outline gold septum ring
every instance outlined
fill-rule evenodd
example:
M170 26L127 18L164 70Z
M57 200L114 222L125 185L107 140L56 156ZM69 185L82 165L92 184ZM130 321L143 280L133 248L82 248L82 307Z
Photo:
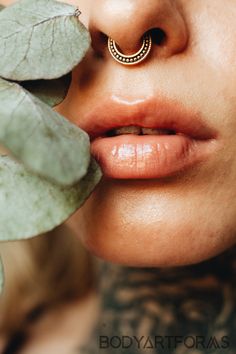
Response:
M115 60L121 64L126 65L136 65L140 63L146 59L149 54L151 50L152 44L152 39L150 34L145 34L143 37L143 42L142 46L139 51L134 54L130 55L125 55L118 50L116 43L113 39L109 37L108 40L108 48L111 55Z

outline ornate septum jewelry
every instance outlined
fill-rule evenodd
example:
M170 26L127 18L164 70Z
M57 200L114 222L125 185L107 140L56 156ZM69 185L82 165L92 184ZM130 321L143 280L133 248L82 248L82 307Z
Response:
M120 63L124 65L136 65L140 63L145 60L149 53L150 53L152 45L152 39L150 34L146 34L143 38L143 42L142 46L139 51L134 54L130 55L125 55L118 50L117 47L116 43L113 39L109 37L108 40L108 48L110 53L115 60Z

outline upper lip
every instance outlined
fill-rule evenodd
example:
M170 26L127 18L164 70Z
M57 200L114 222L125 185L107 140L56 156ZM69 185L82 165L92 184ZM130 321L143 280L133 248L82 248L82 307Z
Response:
M176 101L154 98L149 98L145 100L136 101L136 103L129 103L123 100L121 101L117 101L112 98L108 98L94 105L92 109L87 112L83 117L82 124L81 121L77 124L89 134L91 141L102 136L110 130L126 126L138 126L147 128L164 129L175 131L176 133L183 134L192 138L202 140L215 138L217 133L213 128L208 125L199 112L193 110L189 110L180 103Z

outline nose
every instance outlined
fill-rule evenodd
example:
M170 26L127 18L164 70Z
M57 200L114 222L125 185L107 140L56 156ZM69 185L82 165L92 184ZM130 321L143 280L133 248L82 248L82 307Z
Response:
M128 55L134 53L139 49L142 42L143 35L148 32L151 34L154 45L156 45L155 54L159 57L168 57L181 52L185 49L188 39L188 31L183 14L177 0L93 0L93 4L89 24L89 28L92 38L93 47L95 51L104 53L106 49L106 41L108 37L112 38L123 53Z

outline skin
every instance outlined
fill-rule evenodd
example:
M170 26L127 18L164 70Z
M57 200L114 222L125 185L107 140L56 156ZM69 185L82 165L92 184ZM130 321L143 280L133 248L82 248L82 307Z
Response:
M205 122L218 132L218 150L208 161L177 177L160 180L130 181L115 181L104 178L88 201L68 222L76 231L87 248L97 256L122 266L101 261L98 279L98 293L101 299L101 310L95 332L84 349L77 350L81 354L93 354L98 352L98 337L104 335L110 338L115 335L146 337L156 335L204 336L205 340L216 335L219 344L226 335L231 347L225 352L235 354L235 271L236 187L235 183L236 169L235 117L236 113L236 79L235 62L236 58L235 25L236 5L235 1L211 0L151 0L144 3L138 0L84 0L69 2L78 6L82 12L80 19L92 31L93 47L79 67L74 70L72 86L66 99L58 110L73 123L83 126L83 115L102 97L111 95L132 105L136 100L160 95L180 102L185 106L201 112ZM139 46L139 40L144 32L152 27L161 27L168 35L169 41L163 46L154 46L153 55L144 64L131 69L116 64L109 54L104 38L100 33L111 36L127 54L136 51ZM179 346L158 351L165 354L210 353L200 345L198 351ZM156 352L143 347L141 351L133 345L129 350L130 354ZM212 345L211 349L213 353L222 352ZM109 347L104 353L114 353ZM185 267L169 268L177 265L186 265ZM155 268L165 265L165 269Z
M236 213L236 158L235 123L236 107L236 72L235 68L236 48L235 38L236 32L236 4L233 0L225 2L220 0L150 0L144 5L140 0L67 0L68 3L78 6L82 13L80 19L91 32L92 40L92 48L83 61L74 71L72 84L66 99L57 109L68 119L83 128L83 118L92 106L105 97L111 97L130 105L147 98L160 96L172 100L176 100L185 107L200 113L205 123L217 131L217 150L203 164L199 164L178 176L171 178L151 180L115 180L104 178L85 205L68 222L74 226L85 246L95 255L111 262L138 267L183 265L197 263L214 256L235 245ZM162 44L153 46L149 60L133 68L123 66L116 63L108 52L106 37L111 36L125 54L135 53L140 47L140 39L144 33L153 28L161 28L168 39Z
M101 297L101 312L91 340L85 345L84 350L80 349L77 354L94 354L100 352L104 354L118 353L141 354L207 354L211 353L218 354L234 354L236 350L235 332L236 328L235 317L236 298L234 261L235 257L235 250L231 249L221 255L195 265L180 267L158 269L154 268L141 268L125 267L104 262L97 263L100 270L98 291ZM117 339L113 340L115 336L124 339L124 345L120 344ZM184 339L191 336L194 340L188 339L184 345ZM118 344L118 349L113 348Z
M197 263L221 253L235 244L236 214L236 161L235 157L236 149L235 135L236 131L236 73L235 69L236 47L235 39L236 31L236 5L235 1L209 0L149 0L143 7L143 2L131 0L122 1L114 0L84 0L72 2L83 12L80 19L91 30L93 47L84 60L74 71L72 86L66 99L58 110L71 121L83 127L83 117L95 103L102 98L112 96L131 105L140 99L160 96L179 101L185 107L200 112L205 123L217 131L217 150L202 164L196 166L177 177L159 180L113 180L104 178L94 193L84 206L71 220L79 231L80 237L87 248L95 255L111 262L134 266L171 266ZM160 27L167 35L167 41L162 45L154 45L151 57L141 65L131 68L117 64L110 55L106 43L106 36L112 37L126 54L135 52L140 46L140 38L148 29Z
M135 266L165 266L197 263L220 253L235 244L236 214L236 161L235 157L236 149L235 135L236 131L236 102L235 98L236 86L236 45L234 40L236 33L236 3L219 0L178 0L174 1L150 0L143 6L141 1L125 0L121 1L109 0L84 0L77 2L82 13L80 18L92 33L93 47L79 67L74 71L73 82L67 98L60 108L60 112L73 122L83 127L83 117L91 105L105 96L115 96L117 100L124 100L132 105L137 100L161 96L177 100L187 107L201 113L204 118L204 122L217 131L218 151L202 164L196 166L180 176L169 179L137 181L131 180L112 180L104 179L85 205L72 219L85 246L94 254L112 262ZM132 69L116 64L108 52L104 35L112 37L118 44L124 53L135 52L140 46L140 39L144 32L155 27L161 28L167 34L167 42L162 45L154 45L151 59Z

